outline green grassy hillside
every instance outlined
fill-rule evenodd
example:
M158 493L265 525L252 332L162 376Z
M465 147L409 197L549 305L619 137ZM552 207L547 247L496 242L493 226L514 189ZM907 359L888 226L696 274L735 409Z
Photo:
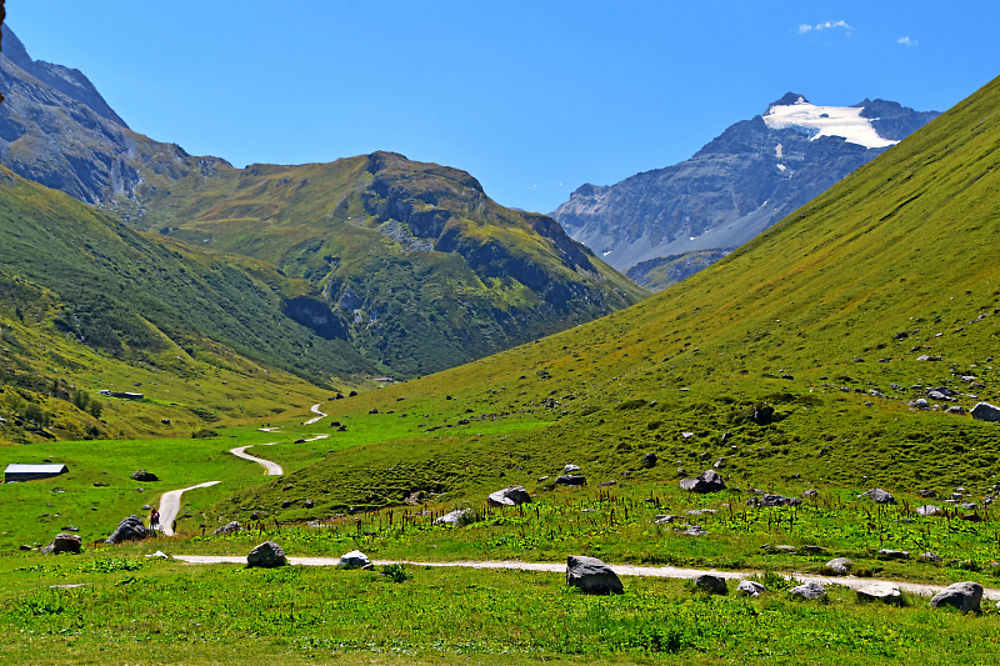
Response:
M0 397L0 413L8 422L0 425L0 439L36 436L74 436L150 432L160 428L159 420L170 416L195 423L218 420L221 416L259 415L287 407L286 392L292 389L293 403L320 392L313 384L341 383L374 371L344 339L324 338L286 314L291 304L316 298L307 282L288 279L262 261L207 255L170 240L147 236L58 192L22 179L5 170L0 177L0 300L0 384L10 388ZM150 420L103 424L116 410L102 414L90 405L97 389L144 392L166 402L159 407L122 409L135 415L148 413ZM157 386L173 386L171 395L149 387L150 382ZM278 368L312 380L294 379ZM265 409L260 402L265 395L271 400Z
M1000 175L995 168L1000 139L1000 80L994 82L726 259L650 300L586 325L459 368L332 405L334 417L411 423L410 434L364 445L349 456L334 456L275 485L250 492L244 502L276 511L282 495L323 488L327 506L317 506L316 514L348 506L380 506L399 502L404 494L420 488L458 499L513 482L536 487L539 475L554 475L567 461L582 465L591 480L674 482L678 466L695 475L721 458L721 473L735 485L783 483L798 491L818 483L860 488L880 484L911 490L961 485L980 495L992 489L1000 446L1000 427L943 411L946 407L997 399L1000 383L996 364L1000 279L995 253L1000 207ZM940 386L954 392L953 400L929 399L934 408L922 411L908 404ZM755 408L767 405L777 410L774 422L760 426L752 418ZM656 452L661 464L646 471L638 463L646 452ZM510 424L502 433L478 427L499 422Z
M140 150L134 161L146 178L131 197L116 198L107 208L128 222L203 248L251 256L277 266L287 276L306 281L321 297L307 302L292 301L291 314L320 333L343 331L369 360L396 377L427 374L587 321L635 302L644 292L568 237L551 218L507 209L489 199L473 176L456 169L412 161L388 152L337 160L333 163L292 166L252 165L240 171L219 160L190 157L169 146L134 135Z

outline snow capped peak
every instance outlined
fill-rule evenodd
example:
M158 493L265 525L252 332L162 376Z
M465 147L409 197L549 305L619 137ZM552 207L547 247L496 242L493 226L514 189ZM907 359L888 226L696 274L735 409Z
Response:
M871 123L872 118L862 117L863 108L857 107L817 106L810 103L803 96L788 92L778 103L771 105L763 119L769 129L795 129L809 134L812 141L824 136L839 136L849 142L869 148L881 148L891 146L899 142L881 137Z
M778 100L772 103L769 107L791 105L799 103L809 103L804 96L798 93L788 92Z

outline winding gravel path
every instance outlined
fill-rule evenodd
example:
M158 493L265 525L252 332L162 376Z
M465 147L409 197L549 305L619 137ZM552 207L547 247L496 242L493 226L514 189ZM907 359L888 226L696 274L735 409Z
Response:
M312 425L316 423L328 415L320 411L320 403L316 403L311 407L311 411L315 414L317 414L317 416L308 420L303 422L303 425Z
M196 489L213 486L221 482L219 481L210 481L181 489L166 492L161 496L158 510L160 515L160 532L166 536L174 536L174 531L172 525L180 509L181 497L185 492Z
M426 562L403 560L372 560L375 565L397 564L424 567L463 567L477 569L498 569L534 571L565 574L566 565L562 563L545 563L514 561L472 561ZM701 569L623 565L609 565L618 575L627 576L690 579L702 574L709 573L728 579L744 579L760 572L750 571L721 571L713 569ZM902 592L923 596L931 596L945 589L946 585L913 583L870 578L842 577L831 577L792 572L784 575L805 582L815 581L824 585L839 584L853 589L857 589L873 583L890 583L898 585ZM175 555L174 559L193 564L246 564L246 556L219 556ZM304 566L339 566L339 558L329 557L288 557L289 564ZM995 601L1000 600L1000 589L984 588L983 598Z
M246 453L247 449L255 445L248 445L246 446L238 447L228 450L235 456L250 461L255 462L261 465L265 468L265 475L274 476L279 476L283 474L283 468L278 463L260 458L254 456ZM261 444L259 446L269 446L274 444L274 442Z

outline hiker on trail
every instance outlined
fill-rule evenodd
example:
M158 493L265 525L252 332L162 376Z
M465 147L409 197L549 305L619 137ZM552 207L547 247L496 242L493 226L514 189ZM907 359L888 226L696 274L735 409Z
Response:
M150 527L152 529L158 529L159 525L160 517L159 511L155 507L151 509L149 521Z

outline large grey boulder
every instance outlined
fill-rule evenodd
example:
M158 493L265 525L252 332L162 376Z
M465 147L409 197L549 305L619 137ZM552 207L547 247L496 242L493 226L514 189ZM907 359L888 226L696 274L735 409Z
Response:
M488 497L487 504L494 507L515 506L525 503L529 503L533 500L530 495L523 486L508 486L507 488L493 492Z
M971 415L974 419L992 422L996 422L1000 421L1000 407L984 402L980 402L975 405L971 411Z
M792 588L789 592L793 597L809 600L818 600L825 596L825 588L822 584L812 581Z
M681 489L693 492L702 493L707 493L718 492L727 488L721 476L714 470L710 469L693 479L682 479L680 482Z
M247 559L248 567L255 567L270 568L283 566L287 564L286 556L280 545L272 541L267 541L257 546L248 554Z
M739 583L737 590L737 594L756 598L768 590L766 586L756 581L744 580Z
M123 520L105 542L109 544L118 544L127 541L133 541L146 539L154 535L153 531L146 528L142 520L135 515L131 515Z
M918 515L925 516L932 516L941 513L942 509L938 506L929 504L916 507L915 511Z
M896 499L888 492L879 488L873 488L857 496L860 498L866 497L877 503L884 504L897 504Z
M465 524L469 522L472 509L464 508L466 509L457 509L442 516L433 521L434 524L444 524L457 527Z
M859 601L876 601L887 604L898 605L902 605L902 597L900 589L897 584L889 582L878 582L869 584L857 589L856 593Z
M154 482L160 479L154 474L144 469L140 469L133 473L131 476L132 479L143 482Z
M622 594L624 591L622 583L614 571L599 559L585 556L568 556L567 561L566 579L567 585L576 587L585 593L601 595L612 594Z
M853 562L846 558L836 558L827 562L824 569L833 575L844 576L848 575L853 567Z
M41 550L42 553L50 553L54 554L65 553L80 553L82 549L82 541L80 537L69 533L63 532L58 534L52 542Z
M967 581L952 584L933 597L929 604L933 607L939 607L943 605L948 605L954 607L963 612L980 612L980 604L983 592L983 587L975 582Z
M877 554L880 559L891 560L908 560L911 556L910 552L906 551L889 549L880 549Z
M715 595L728 595L728 589L726 580L719 576L711 574L703 574L698 576L693 580L696 587L709 593Z
M341 567L352 568L363 568L371 565L370 560L366 554L358 550L353 550L341 556L339 562Z
M578 465L572 464L566 464L563 469L563 474L571 474L580 470L581 469Z

